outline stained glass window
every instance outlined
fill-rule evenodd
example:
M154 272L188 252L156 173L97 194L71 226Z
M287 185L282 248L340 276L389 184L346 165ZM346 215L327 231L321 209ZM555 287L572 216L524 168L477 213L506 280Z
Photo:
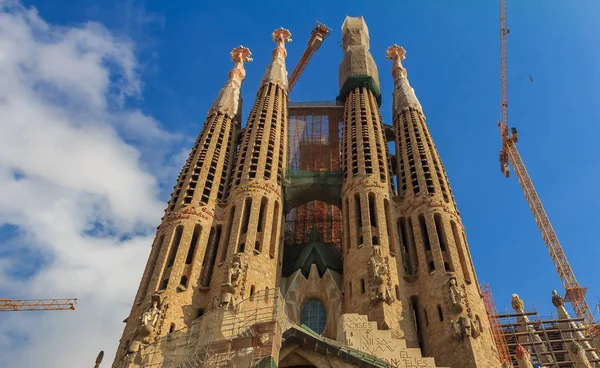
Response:
M325 328L327 320L326 311L325 307L319 300L315 299L311 299L306 302L302 310L301 317L301 323L307 326L317 333L322 334Z

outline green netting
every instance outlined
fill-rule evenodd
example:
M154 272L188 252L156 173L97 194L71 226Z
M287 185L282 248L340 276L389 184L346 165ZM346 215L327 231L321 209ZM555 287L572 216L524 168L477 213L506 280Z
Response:
M365 87L369 89L375 96L379 107L381 106L381 92L378 83L374 79L374 78L368 75L353 75L347 79L344 83L336 100L343 102L345 102L347 95L353 90L358 87Z

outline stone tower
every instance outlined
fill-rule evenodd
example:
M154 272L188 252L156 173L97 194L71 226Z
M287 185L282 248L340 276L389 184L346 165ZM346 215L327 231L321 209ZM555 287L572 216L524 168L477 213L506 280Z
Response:
M343 252L345 312L369 315L369 319L377 322L378 328L392 330L392 336L401 337L406 333L414 341L412 323L400 324L402 319L411 320L409 313L403 312L394 239L395 234L391 200L392 195L391 178L386 140L378 103L380 97L378 71L369 49L369 38L368 29L362 17L358 18L347 17L342 27L342 44L344 56L339 68L340 100L344 101L344 120L341 156L343 178L342 195L342 205L346 239Z
M498 367L499 363L483 300L469 251L463 226L452 193L447 176L426 124L423 110L407 78L407 74L401 63L405 56L404 48L394 45L387 49L387 58L393 61L392 73L394 80L393 105L393 116L396 139L396 154L398 177L398 196L395 200L400 234L400 250L403 260L400 272L406 283L406 291L410 296L410 304L414 312L420 346L425 355L435 357L437 364L453 367Z
M214 243L215 229L221 229L214 217L217 203L223 200L227 181L227 173L232 171L236 135L240 125L240 94L242 81L245 77L244 63L252 60L250 50L240 45L229 54L235 66L229 73L227 81L210 108L203 127L180 174L162 221L158 228L144 273L130 314L125 321L126 325L117 352L116 361L120 360L129 350L137 350L140 342L150 342L186 325L203 313L203 308L193 308L195 287L209 279L212 271L214 252L207 252L207 246Z
M496 368L500 366L459 214L444 170L425 123L423 112L401 64L405 51L396 45L389 48L386 56L394 62L393 127L385 125L379 112L381 97L378 70L371 54L368 29L363 17L346 17L342 27L343 58L339 68L339 94L336 101L289 104L285 43L291 41L291 33L282 27L271 34L276 44L245 126L240 126L241 105L240 88L245 75L243 63L251 60L249 50L240 46L231 53L235 65L226 84L209 111L206 122L183 169L154 242L136 299L129 315L113 368L166 367L365 367L374 366L409 367ZM396 171L392 165L387 142L396 142Z
M286 51L283 43L291 42L291 34L288 30L281 28L273 32L272 39L277 44L272 53L272 59L261 81L255 102L249 116L242 138L232 181L232 186L225 213L228 221L221 261L226 267L219 266L220 277L215 277L214 282L211 286L211 295L215 306L223 307L263 290L274 290L278 284L278 271L280 263L280 239L283 217L282 181L287 162L287 73L285 65ZM239 282L230 279L233 272L238 274Z

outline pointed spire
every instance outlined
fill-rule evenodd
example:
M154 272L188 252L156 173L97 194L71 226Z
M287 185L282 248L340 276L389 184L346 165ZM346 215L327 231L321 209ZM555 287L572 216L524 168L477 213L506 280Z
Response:
M261 82L261 86L268 83L272 83L279 84L286 92L288 88L288 75L285 64L285 61L287 54L284 44L292 41L290 31L283 28L279 28L272 33L272 40L278 44L272 52L272 58L271 62L267 68L264 76Z
M406 51L400 46L396 44L389 47L386 52L386 59L393 61L392 74L394 81L393 106L393 112L398 113L406 107L412 106L420 110L423 110L415 94L414 90L411 86L407 78L407 73L405 68L403 68L401 61L405 59Z
M234 63L234 67L228 74L228 80L225 85L220 91L209 111L210 113L219 111L233 116L238 113L240 98L241 86L246 74L243 63L252 61L251 55L252 55L249 49L241 45L231 50L230 55L231 59Z

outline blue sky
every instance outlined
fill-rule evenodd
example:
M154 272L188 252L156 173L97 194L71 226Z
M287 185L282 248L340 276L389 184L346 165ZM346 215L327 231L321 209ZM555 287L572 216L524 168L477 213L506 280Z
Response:
M496 124L499 117L499 9L497 1L449 1L445 0L411 1L265 1L261 2L237 1L189 1L43 0L22 2L27 7L36 7L42 20L59 29L80 28L89 21L102 24L111 35L127 42L135 57L141 93L126 100L125 106L108 103L107 111L134 111L151 120L158 135L171 137L161 142L161 157L146 145L149 141L115 128L123 142L139 151L139 169L152 176L157 189L151 198L163 207L187 151L200 130L209 106L226 80L231 64L228 54L232 48L241 44L250 48L255 62L246 64L247 76L243 86L244 121L273 48L269 33L282 26L291 30L294 42L287 44L289 71L303 52L312 24L318 19L334 30L310 62L290 97L292 101L334 100L338 92L337 69L342 56L340 27L346 15L364 16L371 35L371 50L379 69L383 99L381 110L385 122L391 125L391 62L385 59L385 49L396 42L408 50L404 66L426 113L427 121L447 171L462 216L479 281L490 282L499 311L510 305L511 293L519 293L529 308L533 305L544 315L552 314L551 289L563 289L516 178L505 179L499 170L498 155L500 140ZM509 125L518 127L520 136L519 150L580 283L589 288L588 302L595 306L600 296L600 283L594 265L600 255L596 230L600 168L595 162L600 152L597 137L600 131L599 81L600 52L596 46L600 38L599 2L591 0L572 2L554 0L508 1L509 47ZM126 315L142 271L129 272L128 289L121 290L125 298L117 301ZM20 236L12 221L0 218L0 224L14 235L9 242L36 243L36 239ZM140 270L146 260L152 234L149 230L137 250ZM143 221L148 228L159 224L161 211L151 212L154 217ZM116 325L116 331L106 332L109 337L120 335L122 325ZM0 227L0 241L8 244L7 236Z

